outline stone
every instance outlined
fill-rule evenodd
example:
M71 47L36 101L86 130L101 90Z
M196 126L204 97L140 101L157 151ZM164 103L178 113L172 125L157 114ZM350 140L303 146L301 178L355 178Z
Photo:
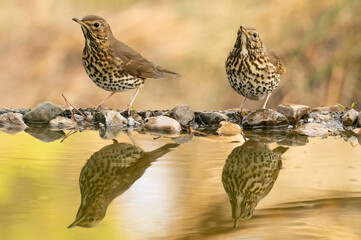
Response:
M37 123L39 124L44 123L42 124L47 123L58 115L62 113L65 109L53 103L49 102L44 102L39 104L34 108L34 109L24 115L24 121L28 123Z
M57 117L49 121L49 125L50 127L62 129L67 128L72 128L76 126L78 124L75 121L66 117L61 116L57 116Z
M310 112L310 107L305 105L293 104L282 104L277 107L277 111L287 117L287 118L290 122L294 122L300 120L302 117Z
M123 133L123 127L119 125L115 126L110 126L103 128L103 127L99 129L99 136L103 139L108 140L115 139L120 136L121 133Z
M282 141L285 137L285 129L278 128L266 129L258 128L260 129L253 129L252 131L248 131L246 130L242 132L242 136L247 139L252 139L265 143L272 143Z
M135 121L133 117L129 117L128 120L128 125L130 126L134 126L135 125Z
M142 115L140 115L136 113L137 114L132 115L132 118L137 122L141 123L141 124L145 122L143 120L141 116Z
M356 121L358 117L359 113L354 109L349 109L351 110L346 111L342 117L342 121L345 126L352 126Z
M357 125L359 127L361 127L361 110L358 116Z
M50 129L46 127L42 127L32 126L27 128L26 127L25 132L26 132L35 138L41 141L46 142L52 142L65 137L65 135L64 131L55 131Z
M268 128L277 127L288 126L289 122L287 118L282 114L278 112L271 109L262 109L251 112L245 116L242 120L242 127L245 128Z
M306 135L312 137L316 137L328 135L329 131L327 127L321 124L317 123L307 123L297 128L295 131L301 134Z
M309 142L308 137L309 136L299 134L298 132L292 131L285 135L285 138L284 138L276 143L279 145L296 146L303 146L307 144Z
M15 134L15 133L23 131L28 126L24 123L23 119L23 115L19 113L8 112L0 115L0 127L4 133L5 132L11 134Z
M184 144L190 141L191 139L192 141L193 135L194 134L183 134L185 135L181 135L176 137L171 138L171 140L178 144Z
M222 121L217 131L218 135L229 136L237 135L241 133L242 132L242 128L237 124L225 121Z
M181 105L174 107L171 111L171 116L174 118L180 123L184 125L188 125L189 123L195 119L195 115L193 111L189 106L185 105Z
M357 135L361 135L361 128L357 128L352 130L354 134L355 133Z
M85 120L85 119L82 115L78 114L74 114L74 116L78 123L79 122Z
M314 111L321 112L337 112L342 110L340 106L338 105L331 105L333 106L317 107L313 108L312 111L313 113Z
M150 117L146 123L145 126L148 130L154 131L173 132L180 132L181 130L181 126L179 122L174 119L171 118L166 116L158 116L154 117Z
M103 125L108 126L124 125L128 123L128 120L124 117L118 112L114 110L100 110L102 111L98 111L94 116L94 122L98 123L102 123Z
M197 114L203 123L208 124L206 125L211 125L218 124L223 121L227 121L229 120L227 116L224 114L217 112L209 111L205 111L207 112L197 112Z
M3 126L4 128L12 126L21 127L25 128L28 126L24 123L23 119L23 115L19 113L8 112L0 115L0 126Z

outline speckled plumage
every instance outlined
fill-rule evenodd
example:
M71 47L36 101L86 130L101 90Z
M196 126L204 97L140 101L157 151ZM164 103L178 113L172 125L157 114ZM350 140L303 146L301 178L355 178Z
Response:
M231 52L230 52L226 61L226 71L229 82L233 89L248 99L255 100L259 100L270 94L278 85L280 81L280 75L284 73L286 69L281 61L271 49L263 44L256 29L241 26L238 31L238 35L234 47ZM268 99L267 98L264 108L265 108Z
M109 204L117 197L130 188L144 173L151 163L167 153L173 148L177 147L179 144L167 144L151 152L145 152L140 148L130 144L124 143L118 143L115 139L113 144L104 147L92 155L82 169L79 178L79 183L81 194L81 203L75 221L68 227L71 228L76 226L87 227L91 227L95 225L103 219Z
M277 178L282 165L281 156L288 148L280 146L272 150L269 149L267 144L253 140L248 140L241 146L235 148L228 157L223 168L222 177L223 186L229 197L232 210L232 218L234 219L235 227L240 220L245 220L251 218L254 210L260 200L266 196L272 188Z
M110 26L103 18L93 15L88 15L81 19L73 18L73 20L80 24L85 38L85 45L82 56L82 61L87 74L98 87L113 93L127 91L131 89L138 89L143 85L146 78L164 78L165 74L180 75L150 62L129 46L118 40L113 35ZM100 104L101 106L107 99Z

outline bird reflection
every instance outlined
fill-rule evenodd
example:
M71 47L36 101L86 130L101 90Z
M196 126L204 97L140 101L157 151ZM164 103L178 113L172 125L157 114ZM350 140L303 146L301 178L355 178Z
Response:
M143 175L145 171L151 164L155 160L169 152L173 148L177 147L179 144L167 144L151 152L146 152L137 146L125 143L120 143L113 138L113 144L106 146L93 154L82 169L79 179L79 183L81 194L81 203L74 222L68 228L77 226L86 227L93 227L103 219L106 213L107 208L111 201L126 191Z
M280 170L282 166L281 155L286 152L288 148L280 146L272 150L270 150L267 144L253 140L247 140L244 144L235 148L228 157L223 168L222 177L223 186L229 197L232 210L232 217L234 220L234 227L237 227L239 221L248 219L253 216L253 212L259 201L269 194L278 176Z

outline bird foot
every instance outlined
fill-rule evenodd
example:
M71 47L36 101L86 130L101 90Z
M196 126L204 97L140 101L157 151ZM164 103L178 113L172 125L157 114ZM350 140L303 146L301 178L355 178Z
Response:
M95 109L96 110L104 110L105 108L104 109L103 104L99 104Z
M122 113L126 111L128 112L128 116L130 116L131 106L132 105L128 105L126 108L121 111Z

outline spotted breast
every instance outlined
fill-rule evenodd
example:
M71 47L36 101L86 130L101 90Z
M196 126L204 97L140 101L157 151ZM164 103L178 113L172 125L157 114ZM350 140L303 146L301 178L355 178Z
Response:
M267 96L267 98L263 108L265 108L270 94L278 85L280 81L280 75L285 72L285 68L282 62L272 50L263 44L256 29L241 26L239 30L235 45L231 52L230 52L226 61L226 71L229 83L234 90L245 97L245 99L258 100L262 99Z
M239 221L248 219L253 216L253 212L259 201L266 196L272 188L277 178L282 165L281 156L289 148L280 146L272 150L269 149L267 144L253 140L248 140L241 146L235 148L228 157L223 168L222 177L222 182L225 190L228 194L232 210L232 217L234 220L234 226L236 227Z

